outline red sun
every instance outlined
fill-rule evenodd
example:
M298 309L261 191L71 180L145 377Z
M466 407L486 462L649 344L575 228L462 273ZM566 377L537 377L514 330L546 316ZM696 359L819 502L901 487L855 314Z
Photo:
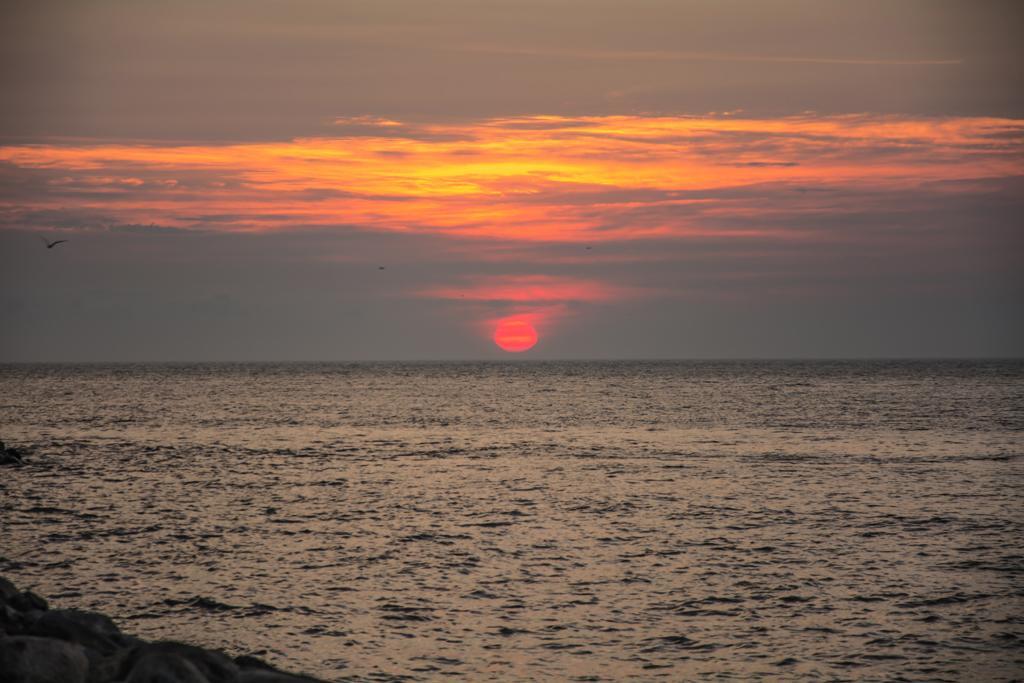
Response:
M503 350L509 352L522 352L530 349L538 342L538 336L536 330L530 323L520 319L512 319L499 322L493 336L494 342Z

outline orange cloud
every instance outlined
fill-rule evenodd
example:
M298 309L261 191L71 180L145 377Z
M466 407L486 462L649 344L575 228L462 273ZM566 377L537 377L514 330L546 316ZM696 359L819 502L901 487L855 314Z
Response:
M793 191L820 188L909 189L940 181L1016 176L1024 173L1024 121L992 118L917 118L859 115L783 118L610 116L577 118L538 116L415 126L383 118L339 119L337 137L225 145L57 144L0 146L0 159L18 177L38 179L35 191L4 199L0 207L9 216L61 206L67 210L102 211L117 223L232 231L262 231L348 227L395 232L435 233L530 242L587 242L702 236L793 238L792 230L751 226L743 218L782 207L787 211L811 212L831 209ZM772 202L729 194L741 188L759 188ZM725 229L723 217L737 217L737 226Z

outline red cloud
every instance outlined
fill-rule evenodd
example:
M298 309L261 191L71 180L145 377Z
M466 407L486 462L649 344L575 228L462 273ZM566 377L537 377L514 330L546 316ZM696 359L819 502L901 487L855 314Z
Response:
M568 302L599 302L616 300L639 294L639 290L611 285L596 281L544 275L520 275L516 276L487 276L474 278L459 286L441 286L422 290L418 295L430 298L507 303Z

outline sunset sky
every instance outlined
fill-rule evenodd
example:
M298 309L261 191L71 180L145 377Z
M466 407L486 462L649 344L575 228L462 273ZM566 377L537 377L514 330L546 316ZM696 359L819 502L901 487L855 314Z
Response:
M528 0L125 2L11 2L0 9L0 325L0 360L332 360L399 359L1021 356L1024 347L1024 10L1017 2L899 0L845 2ZM501 321L528 321L540 337L535 347L512 357L491 340ZM48 250L40 238L70 240Z

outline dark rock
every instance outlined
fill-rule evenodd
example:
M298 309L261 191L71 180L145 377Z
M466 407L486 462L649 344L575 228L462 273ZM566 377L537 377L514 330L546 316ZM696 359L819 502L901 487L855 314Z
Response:
M0 603L5 603L15 596L19 594L19 592L13 583L2 577L0 577Z
M283 672L254 656L243 656L233 660L221 652L175 642L148 643L132 636L122 634L112 620L102 614L72 609L49 610L45 600L32 592L19 592L11 582L0 577L0 683L201 683L323 683L317 679Z
M27 632L28 627L40 618L46 611L35 609L31 609L20 613L24 622L26 630L26 635L30 635Z
M5 633L8 635L28 635L28 631L30 626L43 612L36 610L31 610L24 612L17 610L7 604L0 604L0 633Z
M136 661L124 683L210 683L195 664L189 660L165 652L149 652L141 657Z
M73 643L29 636L0 637L0 679L6 683L88 683L88 660L83 648Z
M177 642L163 641L164 642L147 643L137 646L125 661L132 672L143 659L160 655L187 661L203 676L203 680L212 683L233 683L238 680L239 668L228 656L223 653Z
M234 660L241 670L239 683L322 683L320 680L296 674L291 674L282 671L270 664L254 656L244 655L235 658Z
M109 618L101 614L71 609L40 612L36 618L30 621L27 631L31 635L76 643L82 646L88 660L88 683L103 683L116 679L131 648L142 642L137 639L123 635Z
M45 599L30 591L25 591L10 598L8 602L11 606L20 611L25 612L31 610L42 610L44 611L48 609L48 604Z
M124 645L119 630L109 618L99 614L71 609L50 610L38 618L28 630L31 635L46 637L73 642L94 650L103 655L111 655Z
M119 673L124 667L124 662L131 650L119 650L113 654L104 656L91 649L85 648L89 666L88 675L88 683L107 683L120 680Z
M276 671L275 667L259 658L252 655L242 655L234 658L235 664L241 669L259 669L263 670Z

